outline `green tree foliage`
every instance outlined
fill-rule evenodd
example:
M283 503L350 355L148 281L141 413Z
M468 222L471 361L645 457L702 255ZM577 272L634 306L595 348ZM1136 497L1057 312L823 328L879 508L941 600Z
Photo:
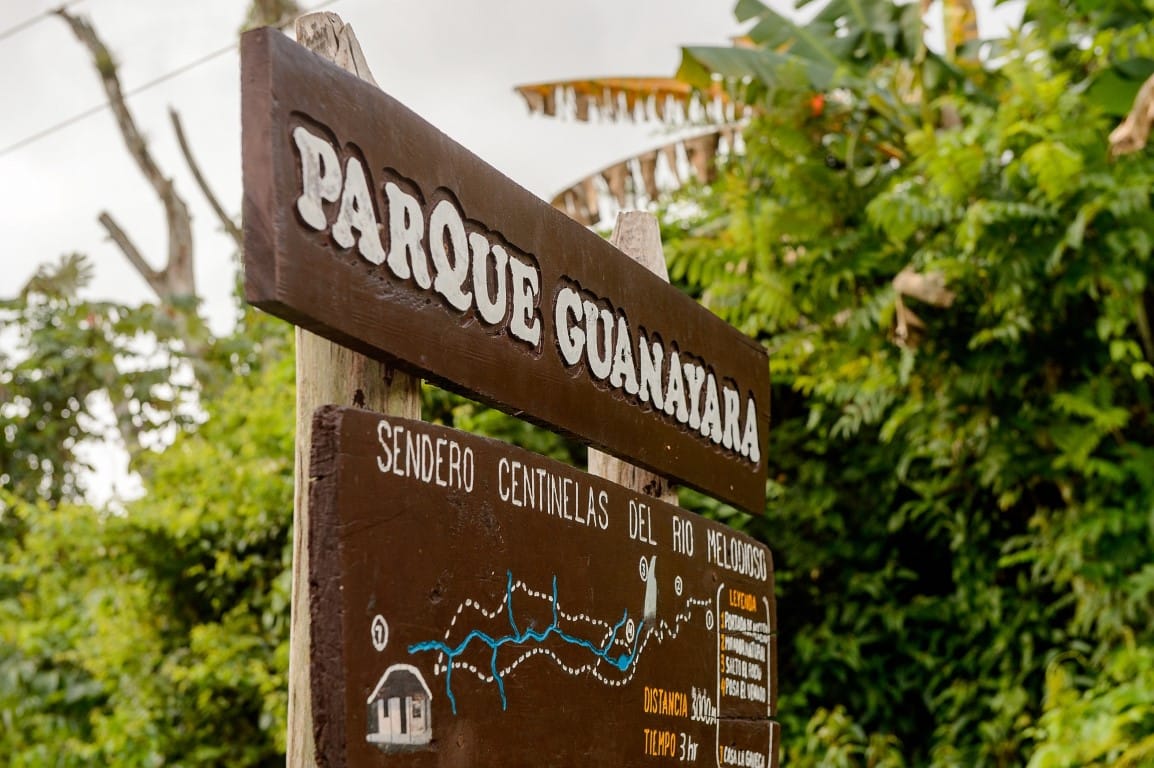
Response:
M291 569L294 373L289 327L249 310L233 335L213 341L199 369L214 374L196 383L200 409L194 418L171 415L172 400L157 397L182 363L179 342L156 351L158 336L143 327L165 328L157 307L127 308L82 301L75 294L87 271L83 260L71 259L38 274L18 301L7 304L9 322L20 332L20 358L7 372L7 471L0 505L0 665L0 757L10 766L166 765L251 766L283 764ZM178 423L182 427L163 451L137 450L133 467L144 479L145 495L119 511L97 510L82 502L82 469L72 449L78 441L102 436L86 421L96 395L115 397L122 392L128 415L163 414L169 418L129 419L124 431L131 436ZM424 393L426 418L510 440L570 462L581 452L573 443L429 386ZM54 404L66 394L73 413L61 415ZM41 403L45 416L30 421L31 403ZM167 368L146 365L160 358Z
M99 423L110 419L134 447L144 438L167 427L188 424L187 388L178 385L179 345L173 339L173 323L165 311L150 305L136 308L81 300L76 296L92 277L92 268L85 258L72 254L39 269L17 297L0 302L0 324L7 331L0 354L0 485L19 497L49 501L78 500L82 492L76 448L85 438L100 437ZM108 419L100 419L100 405L111 411Z
M91 735L88 713L103 700L103 687L86 672L75 651L88 638L88 627L76 621L82 605L108 594L115 579L107 578L98 515L82 503L84 465L76 453L84 442L120 437L136 451L141 440L188 426L195 420L187 386L180 385L181 345L173 340L174 323L165 311L151 306L134 308L78 299L77 293L91 277L91 268L83 257L72 255L39 270L17 297L0 304L5 329L3 366L0 372L0 583L0 743L0 754L16 765L53 765Z
M244 324L244 349L260 338L263 355L244 360L246 375L217 386L215 395L203 401L205 423L195 431L181 432L164 452L146 452L138 458L148 493L119 514L100 512L80 503L31 503L7 492L4 503L25 521L19 543L9 542L0 575L11 587L0 599L0 749L11 765L269 765L283 762L291 547L293 402L293 367L286 329L265 320Z
M746 134L747 156L733 161L715 186L698 194L696 216L667 230L672 273L713 310L770 347L774 389L770 500L766 517L745 524L775 548L781 621L781 716L789 765L1141 765L1154 756L1153 658L1154 440L1151 436L1150 266L1154 229L1150 198L1154 166L1147 155L1108 159L1109 105L1087 92L1153 51L1149 11L1124 3L1030 3L1031 28L1003 46L988 46L987 65L926 53L912 7L834 1L788 41L773 11L744 0L738 14L753 20L754 49L686 49L683 74L717 73L762 109ZM906 270L940 281L955 297L949 307L898 296L893 278Z

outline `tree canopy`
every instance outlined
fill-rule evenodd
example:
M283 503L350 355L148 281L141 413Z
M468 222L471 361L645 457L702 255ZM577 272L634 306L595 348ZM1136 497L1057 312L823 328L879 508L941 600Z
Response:
M1139 765L1154 753L1150 689L1152 497L1150 263L1154 219L1150 212L1151 162L1146 154L1111 158L1107 136L1128 102L1103 97L1108 83L1149 70L1149 11L1124 3L1027 3L1026 27L1010 40L959 48L953 58L927 50L917 7L832 1L805 27L793 26L753 0L742 0L736 13L752 21L750 49L686 49L681 74L698 79L720 77L759 113L746 131L746 155L731 160L716 184L695 194L695 214L667 229L672 274L714 311L769 346L774 384L770 500L766 516L744 525L775 548L782 632L781 707L789 765Z

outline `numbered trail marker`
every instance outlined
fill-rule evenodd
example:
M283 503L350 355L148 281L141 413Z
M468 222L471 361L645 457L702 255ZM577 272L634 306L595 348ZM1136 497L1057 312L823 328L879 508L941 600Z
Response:
M302 48L272 29L247 32L242 40L242 94L246 297L256 306L369 356L399 360L410 371L541 424L564 431L617 456L758 514L764 506L769 404L768 359L762 348L604 241L499 173L383 92Z
M329 405L316 413L311 468L312 698L319 765L333 768L370 766L673 765L764 768L776 765L776 631L772 557L767 547L723 526L513 446L424 423Z

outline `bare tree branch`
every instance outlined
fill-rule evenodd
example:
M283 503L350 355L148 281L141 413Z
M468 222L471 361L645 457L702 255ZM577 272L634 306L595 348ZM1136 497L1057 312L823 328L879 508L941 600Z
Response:
M902 296L907 296L935 307L949 308L957 295L948 289L944 275L939 272L919 273L911 266L907 266L892 279L892 284L895 290L895 318L896 324L893 340L899 346L912 348L917 346L921 335L926 329L925 323L906 306Z
M1150 297L1150 293L1147 289L1136 303L1136 323L1142 342L1144 352L1148 361L1154 361L1154 334L1152 332L1149 313L1147 310L1146 301Z
M1129 114L1109 135L1110 150L1111 156L1118 156L1139 151L1145 147L1154 121L1154 74L1143 83L1139 90Z
M110 237L122 251L127 259L157 294L162 295L164 288L164 277L150 266L132 240L107 211L100 213L98 220L108 233Z
M190 170L202 193L209 203L225 231L234 241L238 249L242 248L242 234L241 230L232 217L228 215L211 189L198 164L187 141L179 114L170 107L169 114L180 149Z
M86 19L59 8L55 12L68 23L77 39L88 49L100 78L119 129L130 155L163 204L169 236L167 262L163 269L156 271L151 279L147 273L141 272L161 301L167 302L177 298L191 298L196 296L193 266L191 218L186 204L176 191L171 179L167 178L156 163L128 107L121 87L112 55ZM134 267L140 272L142 264L130 258Z
M893 278L892 283L899 295L909 296L936 307L949 308L957 296L947 288L945 276L939 272L931 272L926 274L918 273L912 266L907 266Z

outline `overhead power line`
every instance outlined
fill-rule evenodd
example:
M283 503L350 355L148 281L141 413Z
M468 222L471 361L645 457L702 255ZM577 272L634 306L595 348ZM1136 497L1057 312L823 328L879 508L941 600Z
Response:
M0 42L22 31L31 27L55 14L57 10L64 9L84 1L82 0L68 0L58 6L51 8L12 26L0 32Z
M19 140L0 149L0 158L36 142L86 119L108 108L110 103L104 101L70 116L59 122L37 131ZM188 72L238 48L238 43L234 42L208 53L126 91L124 97L129 98ZM325 0L307 11L313 12L334 4L340 0ZM84 0L72 0L73 4ZM51 10L43 15L51 15Z
M79 122L108 108L110 104L106 101L88 108L11 144L0 150L0 157L4 156ZM235 49L237 44L230 44L144 83L125 92L125 99L129 98L189 71Z

